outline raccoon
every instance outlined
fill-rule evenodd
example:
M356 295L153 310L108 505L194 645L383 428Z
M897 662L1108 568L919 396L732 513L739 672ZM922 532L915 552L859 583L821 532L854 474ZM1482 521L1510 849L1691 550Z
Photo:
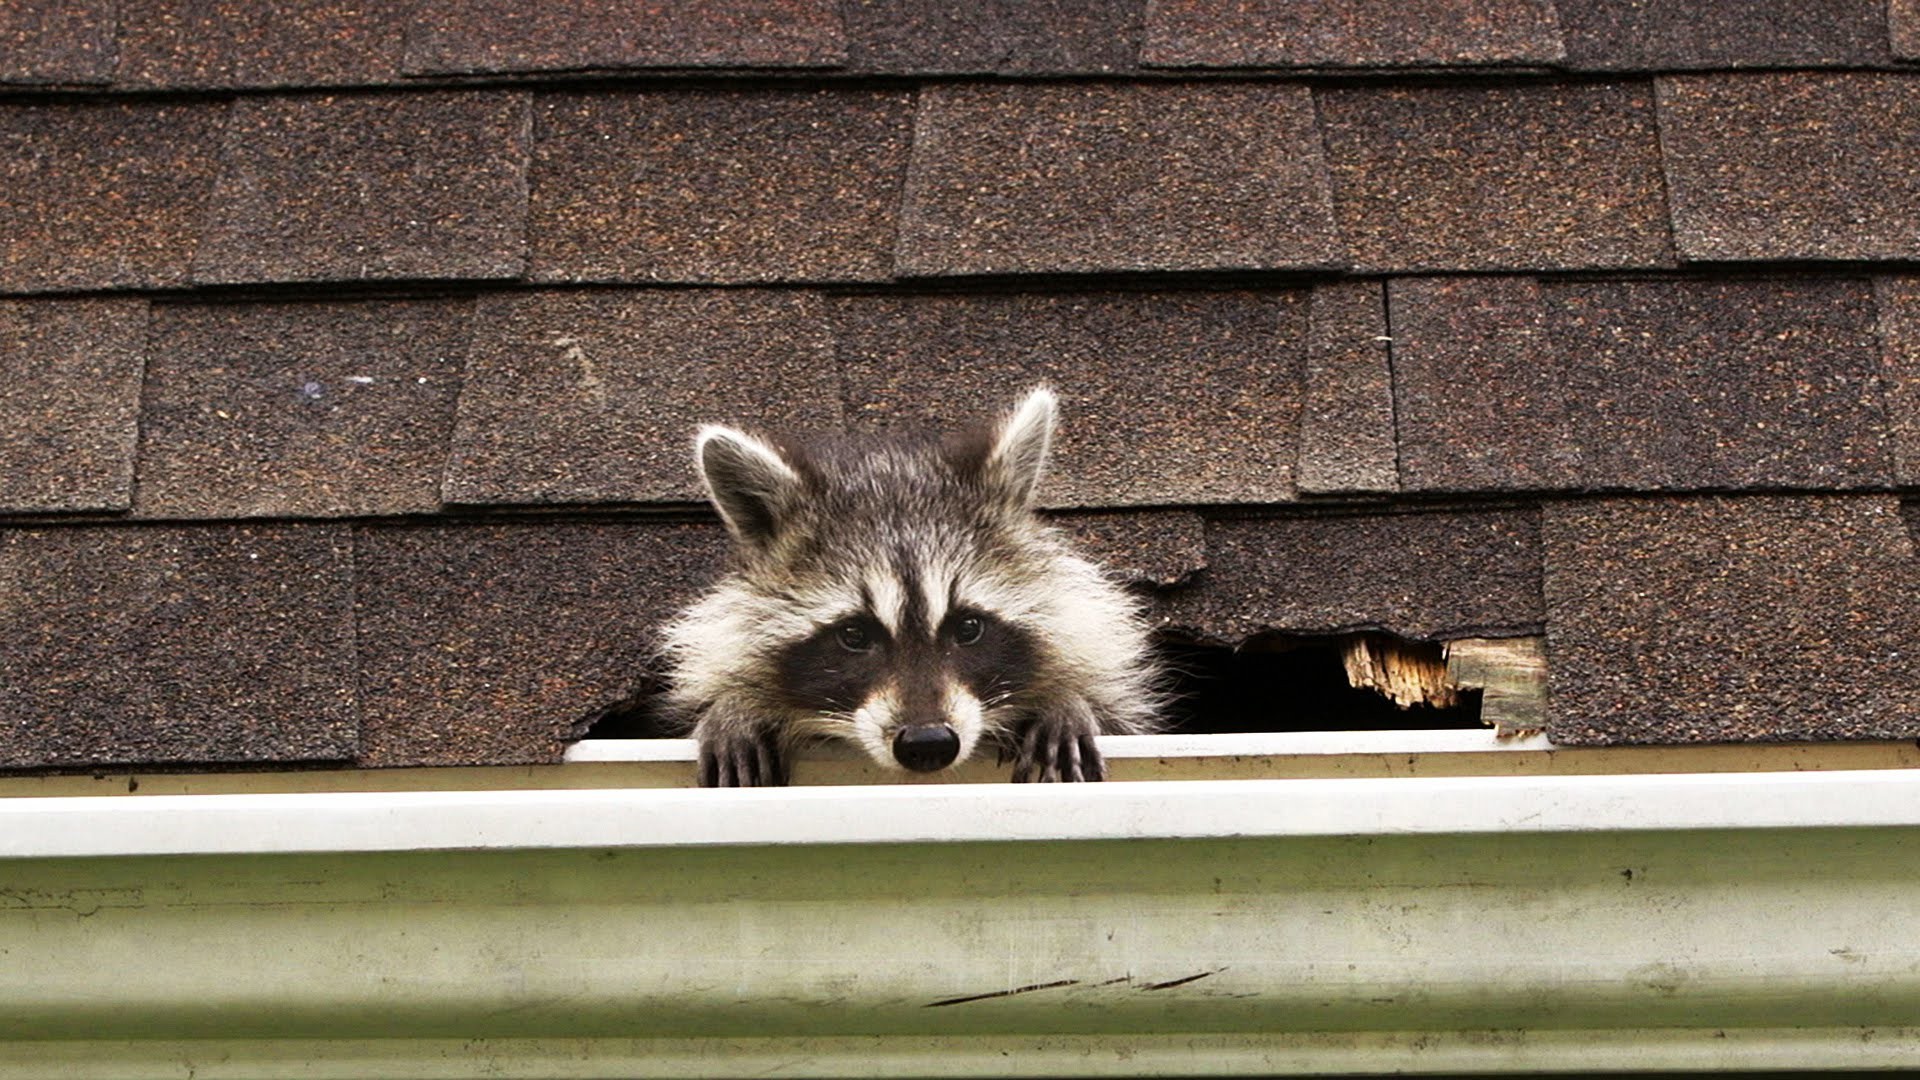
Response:
M1057 409L1054 393L1039 387L997 422L943 437L925 434L858 445L841 439L813 443L768 439L716 424L699 430L695 457L708 494L733 540L735 567L662 634L671 677L666 707L700 743L700 782L707 787L784 785L793 748L810 741L841 740L857 745L882 766L927 774L949 768L987 747L1012 761L1015 781L1095 781L1107 776L1095 735L1152 731L1157 705L1147 629L1134 601L1034 513L1035 492L1047 460Z

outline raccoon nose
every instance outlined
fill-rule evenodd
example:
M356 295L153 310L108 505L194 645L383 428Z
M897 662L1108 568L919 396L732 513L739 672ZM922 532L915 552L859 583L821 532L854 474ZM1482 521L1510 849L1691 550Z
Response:
M931 772L951 764L957 757L960 746L959 737L951 727L941 724L903 727L893 738L893 754L900 764L913 771Z

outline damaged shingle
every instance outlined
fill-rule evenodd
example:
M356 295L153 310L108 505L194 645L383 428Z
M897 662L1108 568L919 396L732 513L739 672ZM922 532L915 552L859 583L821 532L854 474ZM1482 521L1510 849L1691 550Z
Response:
M610 0L573 0L567 3L530 3L525 0L445 0L441 3L416 5L408 30L405 69L408 74L466 74L597 69L743 67L767 68L837 66L845 57L845 43L834 0L674 0L670 3L633 4Z
M1920 728L1920 564L1893 497L1840 497L1638 498L1549 505L1546 516L1550 737L1566 745L1754 740L1913 739Z
M267 526L95 526L0 530L0 767L97 766L121 764L351 760L356 748L350 537L343 526L294 524Z
M1480 86L1332 88L1315 92L1325 135L1335 208L1356 269L1383 271L1558 269L1672 265L1652 88L1644 82Z
M132 299L0 301L0 512L123 510L130 504L147 314L147 302Z
M1147 64L1169 67L1433 67L1455 65L1545 64L1557 61L1563 55L1552 0L1336 0L1306 4L1290 0L1155 0L1150 9L1145 56Z
M1303 87L1260 83L1164 84L979 84L933 86L922 91L901 230L898 270L915 276L1114 271L1320 268L1345 261L1334 227L1311 100Z
M881 280L890 270L900 185L904 179L912 114L910 94L894 92L813 91L689 92L542 95L535 106L538 142L531 175L532 276L547 281L671 281Z
M718 526L656 523L531 523L508 525L366 527L356 531L357 609L363 726L361 764L373 766L527 763L558 761L575 722L636 692L653 668L654 629L696 595L719 570L725 537Z
M154 314L136 511L142 516L163 518L310 517L407 513L436 510L467 342L469 302L453 300L158 305Z
M434 92L405 95L246 97L237 104L227 131L207 234L192 265L197 282L308 281L425 278L517 277L524 265L529 104L526 94L503 92Z
M0 105L0 291L33 292L73 289L170 287L185 284L213 177L225 106L201 104L111 104Z
M1539 632L1545 617L1541 596L1539 514L1534 509L1318 516L1222 517L1207 521L1205 572L1191 585L1168 593L1155 614L1161 623L1231 643L1270 629L1298 633L1336 633L1372 628L1414 638L1507 636Z
M1662 140L1672 193L1676 241L1682 256L1690 260L1837 260L1912 259L1920 249L1920 153L1909 152L1920 143L1920 79L1886 73L1796 73L1675 77L1658 80Z
M1035 384L1050 383L1063 397L1052 468L1039 493L1052 506L1103 506L1285 500L1293 497L1308 301L1303 290L847 296L833 300L832 317L846 382L848 428L852 431L912 430L999 416Z
M117 0L10 0L0 6L0 84L103 84L111 81L115 66L114 30Z
M812 293L751 290L594 290L497 294L481 298L476 311L465 389L460 398L444 498L453 503L535 503L692 501L701 497L692 464L692 439L698 424L712 422L825 432L840 430L839 378L821 301Z

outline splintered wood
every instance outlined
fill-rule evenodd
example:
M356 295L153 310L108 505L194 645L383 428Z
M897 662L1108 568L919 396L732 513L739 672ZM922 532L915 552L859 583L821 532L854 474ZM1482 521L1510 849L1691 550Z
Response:
M1361 635L1347 640L1342 651L1348 681L1353 687L1375 690L1403 709L1420 703L1443 709L1455 705L1464 691L1481 690L1481 720L1503 738L1537 733L1545 724L1545 669L1544 638L1460 639L1443 645L1404 641L1383 636Z

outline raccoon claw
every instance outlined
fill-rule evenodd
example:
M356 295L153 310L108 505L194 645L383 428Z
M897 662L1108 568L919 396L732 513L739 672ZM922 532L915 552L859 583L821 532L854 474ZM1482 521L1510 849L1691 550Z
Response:
M1032 782L1097 782L1107 779L1107 770L1090 724L1083 721L1043 721L1033 723L1024 733L1016 750L1012 780L1017 783Z
M700 785L704 787L730 787L785 786L787 778L777 743L767 735L700 741Z

